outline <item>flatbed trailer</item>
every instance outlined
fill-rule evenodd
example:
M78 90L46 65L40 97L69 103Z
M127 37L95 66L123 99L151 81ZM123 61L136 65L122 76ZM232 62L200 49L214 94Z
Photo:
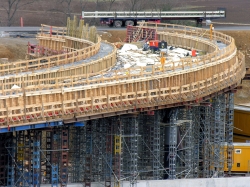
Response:
M82 11L82 18L99 18L101 23L107 25L111 27L116 26L114 27L130 26L128 25L133 26L137 25L137 22L143 21L148 22L152 21L153 22L161 22L161 20L196 20L198 25L199 24L204 20L208 20L220 18L225 18L226 16L226 11L224 10L219 10L215 11L156 11L152 12L140 11L136 12L124 11L125 12L119 11L104 11L86 12Z

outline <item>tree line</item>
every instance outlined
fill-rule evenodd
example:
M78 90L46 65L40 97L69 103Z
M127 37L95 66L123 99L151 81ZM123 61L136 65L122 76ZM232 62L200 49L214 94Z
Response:
M37 12L43 11L45 15L51 14L53 19L58 19L58 24L63 26L66 22L67 17L72 17L77 14L80 15L82 11L168 11L175 7L182 5L185 0L181 3L181 0L5 0L0 5L2 10L0 14L1 16L0 21L2 26L11 26L16 24L21 16L28 12L29 12L29 16L36 16ZM53 17L54 13L58 16Z

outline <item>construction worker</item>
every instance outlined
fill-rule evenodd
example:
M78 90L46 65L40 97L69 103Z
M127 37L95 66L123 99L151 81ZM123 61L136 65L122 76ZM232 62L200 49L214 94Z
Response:
M145 42L143 46L143 51L148 51L149 47L149 42Z
M160 61L162 66L161 70L164 71L164 67L165 63L166 60L164 56L164 52L161 52L161 56Z

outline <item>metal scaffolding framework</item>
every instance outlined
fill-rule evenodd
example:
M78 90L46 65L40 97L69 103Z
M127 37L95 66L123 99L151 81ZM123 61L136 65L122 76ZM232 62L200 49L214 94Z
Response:
M201 121L200 119L203 136L203 143L202 141L203 149L202 160L203 165L201 169L202 171L202 177L206 178L210 178L211 176L211 152L212 148L210 136L211 136L211 121L210 123L211 117L211 104L208 100L207 104L200 107L200 114Z
M234 112L234 93L228 93L226 99L227 99L226 112L226 121L225 132L226 130L225 137L227 145L227 166L229 175L231 175L231 171L233 162L233 148L234 150L233 143L233 132L234 124L233 126Z
M176 179L176 165L177 145L177 121L178 109L174 110L172 110L172 112L170 116L169 134L169 153L168 157L169 163L169 179Z
M224 175L224 156L223 147L225 140L225 131L224 127L225 123L225 114L226 110L225 101L225 97L224 95L220 95L212 99L212 115L211 122L212 122L211 129L211 136L212 146L213 148L211 154L212 154L212 158L211 163L213 175L215 177L223 177Z
M219 95L196 105L160 110L89 120L82 127L73 125L34 130L19 131L0 134L0 140L5 143L0 149L0 185L24 187L34 186L38 187L42 184L51 184L52 187L65 186L70 183L81 183L86 187L91 187L91 182L98 182L103 184L107 187L121 187L123 181L129 181L131 186L136 187L138 180L152 180L202 177L207 178L224 176L224 166L226 162L229 176L232 166L233 144L233 93Z
M89 123L86 123L86 149L85 164L85 168L84 181L85 187L91 187L92 173L92 161L93 145L93 141L92 130L92 126L91 122L87 122Z
M114 187L120 187L121 185L121 174L123 171L122 163L123 159L122 154L123 147L122 146L122 137L124 133L123 128L123 124L120 119L121 118L118 118L116 123L115 121L113 125L114 129L114 164Z
M75 183L78 182L83 182L84 180L84 170L85 162L86 146L85 141L86 143L86 131L85 133L86 128L84 127L71 127L70 130L70 145L70 150L71 156L70 154L71 164L71 175L68 177L71 177L71 182Z
M133 187L137 185L137 178L139 174L138 171L138 149L139 129L138 115L133 115L131 116L125 116L121 118L121 123L123 124L124 130L124 134L122 135L123 149L123 158L122 163L124 170L124 176L126 179L127 177L130 182L130 186L134 186Z

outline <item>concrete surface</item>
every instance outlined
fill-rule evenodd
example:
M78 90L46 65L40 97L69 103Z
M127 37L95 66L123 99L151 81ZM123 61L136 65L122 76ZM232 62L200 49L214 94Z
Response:
M249 187L250 185L250 177L232 177L230 178L210 178L190 179L186 179L166 180L145 180L137 181L137 187ZM93 182L92 184L91 182L91 187L102 187L104 186L104 182ZM69 184L66 186L71 187L83 187L84 185L80 183L72 183L74 184ZM125 181L121 183L121 187L130 187L129 181ZM48 184L44 185L44 184L40 186L43 187L50 187L52 186Z

